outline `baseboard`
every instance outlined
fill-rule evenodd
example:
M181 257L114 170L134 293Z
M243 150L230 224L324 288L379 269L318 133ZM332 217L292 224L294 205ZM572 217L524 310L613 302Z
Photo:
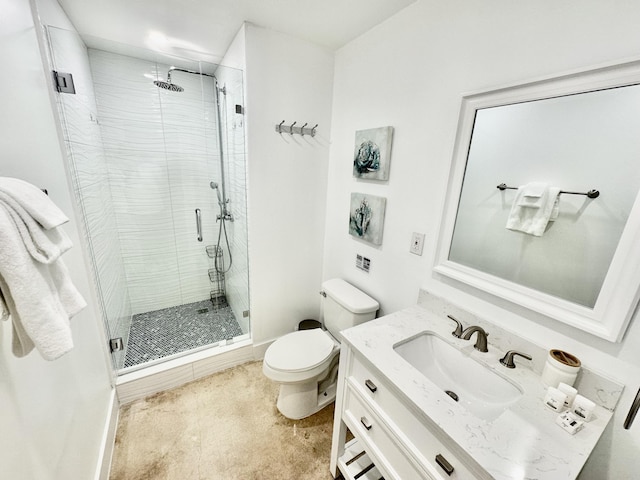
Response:
M178 387L195 380L232 367L238 365L249 362L254 360L254 349L250 341L242 343L223 347L220 348L210 355L200 353L184 357L174 362L168 362L145 370L141 370L128 374L119 377L116 384L117 395L121 405L129 403L156 393Z
M98 460L98 470L95 477L96 480L108 480L110 475L110 469L115 443L119 412L119 403L117 398L115 389L112 389L111 394L109 412L106 419L101 444L101 456Z
M254 360L258 361L263 359L267 349L275 340L275 339L258 344L254 344L253 347L253 352Z

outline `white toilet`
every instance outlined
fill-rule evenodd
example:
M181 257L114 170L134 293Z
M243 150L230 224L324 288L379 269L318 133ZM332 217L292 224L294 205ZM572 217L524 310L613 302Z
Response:
M281 384L277 404L278 410L286 417L292 419L301 419L316 413L335 399L340 344L337 339L339 331L373 319L379 307L378 302L342 279L330 279L322 284L322 294L324 298L324 323L326 330L321 329L301 330L284 335L268 347L263 362L263 373L272 380Z

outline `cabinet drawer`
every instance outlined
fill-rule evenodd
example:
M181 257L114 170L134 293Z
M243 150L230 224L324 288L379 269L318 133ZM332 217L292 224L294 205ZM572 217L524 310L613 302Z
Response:
M388 388L387 383L360 361L357 356L353 355L347 382L349 386L360 393L369 403L380 419L387 423L389 427L412 455L432 476L438 479L474 480L491 477L478 466L472 466L475 462L469 459L461 460L460 455L455 455L423 422L396 394ZM452 474L447 473L447 462L453 469Z
M375 459L374 463L384 474L385 480L430 479L425 474L416 469L401 450L393 436L386 429L384 424L376 414L366 406L365 402L355 393L350 389L346 391L344 419L348 427L365 446L365 450Z

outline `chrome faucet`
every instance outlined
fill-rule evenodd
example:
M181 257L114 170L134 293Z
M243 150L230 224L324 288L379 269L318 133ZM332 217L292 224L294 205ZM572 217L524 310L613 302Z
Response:
M512 369L516 367L513 357L516 355L520 356L529 360L532 360L532 357L530 355L513 350L509 350L504 356L504 357L500 359L500 363L504 366Z
M482 352L488 352L487 343L487 338L488 334L481 327L477 326L468 326L462 333L460 338L464 340L469 340L472 334L477 332L477 338L475 343L474 348Z

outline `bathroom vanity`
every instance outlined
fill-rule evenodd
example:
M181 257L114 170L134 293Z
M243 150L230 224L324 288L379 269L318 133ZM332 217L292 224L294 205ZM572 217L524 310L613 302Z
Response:
M623 388L609 381L606 387L585 381L579 392L597 402L594 418L573 436L555 423L558 414L545 406L543 401L547 390L529 361L518 358L514 369L505 368L499 361L505 352L492 344L485 354L474 349L475 334L469 342L451 336L455 324L445 316L418 305L343 331L331 458L331 470L335 477L339 469L345 478L399 480L426 479L573 479L578 475L612 416L614 406ZM355 437L347 442L347 428ZM537 347L536 354L545 351Z

